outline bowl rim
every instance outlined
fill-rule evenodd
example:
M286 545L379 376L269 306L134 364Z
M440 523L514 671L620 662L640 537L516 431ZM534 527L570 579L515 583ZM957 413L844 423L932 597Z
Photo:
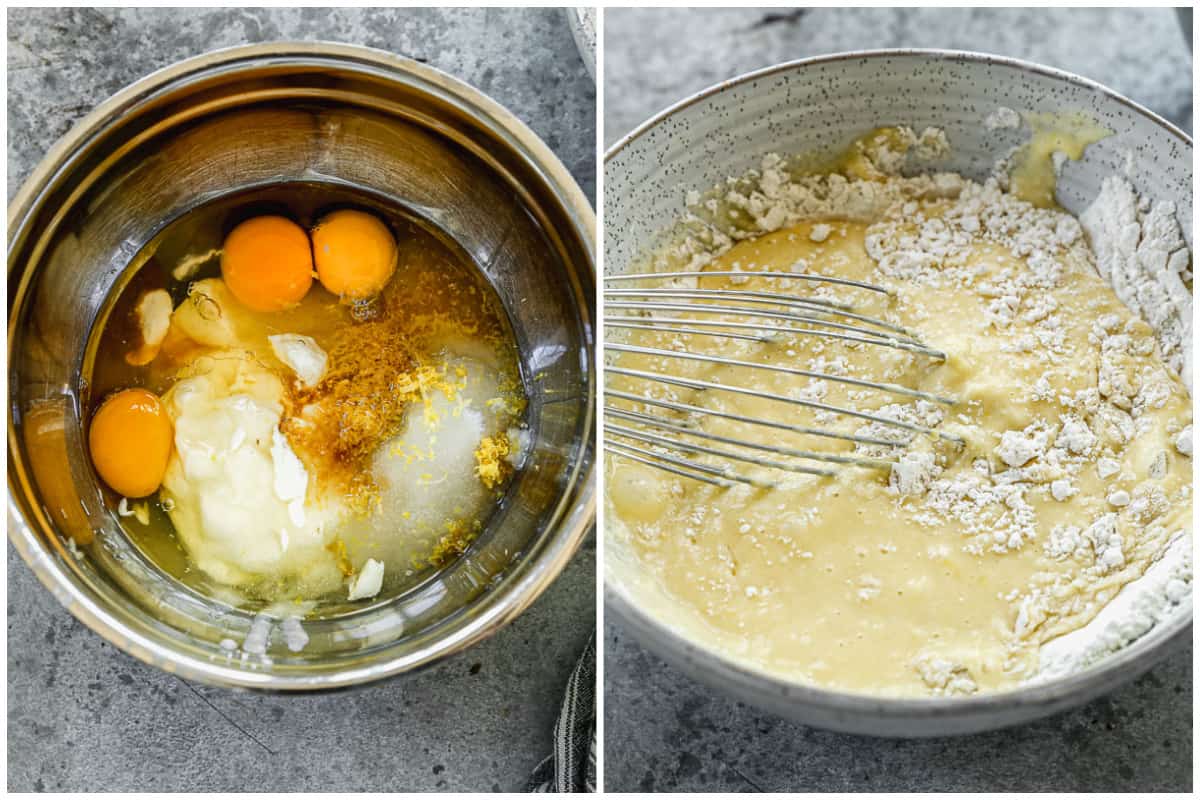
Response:
M979 51L930 48L884 48L846 51L791 60L750 71L715 83L679 100L649 117L606 149L603 159L605 165L622 150L665 119L686 108L734 86L800 67L856 60L893 57L925 57L936 60L974 62L1010 67L1047 77L1060 79L1101 93L1156 123L1191 146L1192 138L1184 131L1152 110L1122 95L1106 85L1065 70L1022 59Z
M378 680L431 665L489 637L525 611L563 571L594 525L596 510L594 442L596 429L595 394L591 391L585 399L579 457L572 467L572 502L563 508L554 533L545 543L538 570L524 568L513 582L484 595L492 599L482 612L453 627L437 645L412 655L394 655L313 675L272 674L174 651L97 603L67 572L59 556L33 531L13 491L14 467L11 457L16 435L11 404L8 409L9 483L7 493L8 538L42 584L78 620L117 648L145 663L187 679L219 686L289 691L334 689ZM405 75L421 85L421 91L442 91L493 132L512 139L519 154L555 194L582 241L587 258L579 265L596 280L596 217L592 205L562 161L526 123L487 94L460 79L427 64L380 49L338 42L280 40L211 50L166 65L130 83L95 106L53 144L23 182L8 205L8 273L13 273L12 253L48 187L93 136L104 131L107 121L197 76L209 76L272 61L299 65L332 62L394 80ZM593 309L585 307L582 322L593 339ZM12 301L9 297L9 352L12 346ZM598 378L593 369L589 374L593 387Z
M840 691L788 679L744 663L701 645L651 616L623 590L609 583L606 557L604 580L605 607L649 650L713 685L729 687L736 695L760 704L772 699L798 703L827 713L831 719L879 714L894 720L978 720L959 725L950 732L965 733L1016 724L1082 703L1119 686L1154 666L1192 636L1193 607L1158 623L1128 645L1077 672L999 692L963 697L897 697ZM1102 84L1067 71L1015 58L974 51L923 48L851 50L787 61L728 78L689 95L645 120L607 149L602 162L605 168L634 142L676 113L732 88L779 73L816 65L871 59L904 57L996 64L1061 80L1101 93L1162 127L1166 132L1192 147L1192 138L1168 120ZM1027 714L996 725L987 723L986 718L1014 707L1026 708ZM830 722L827 727L861 731L859 725ZM924 734L916 730L907 735L936 735L946 732L939 730Z

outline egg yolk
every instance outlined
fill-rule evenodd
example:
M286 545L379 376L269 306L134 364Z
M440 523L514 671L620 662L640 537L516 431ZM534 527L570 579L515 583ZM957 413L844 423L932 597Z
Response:
M358 210L338 210L322 218L312 233L316 266L319 280L330 292L346 300L365 300L378 294L394 274L397 263L397 245L387 226L373 215Z
M266 312L280 311L298 305L312 285L313 262L309 239L304 229L290 220L279 216L262 216L249 219L237 226L225 239L221 259L222 276L229 289L242 304L255 311Z
M93 464L103 481L121 495L131 498L145 497L155 492L163 480L172 448L173 426L162 402L154 393L141 389L125 389L107 398L93 416L89 433L89 443Z

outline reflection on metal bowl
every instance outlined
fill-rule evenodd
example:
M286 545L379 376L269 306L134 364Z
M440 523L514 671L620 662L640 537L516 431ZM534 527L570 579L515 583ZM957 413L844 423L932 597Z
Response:
M365 48L319 43L274 43L210 53L166 68L134 84L99 106L53 148L19 192L9 208L9 536L26 562L70 612L118 647L165 670L211 683L288 690L345 686L404 672L463 649L514 619L558 575L592 524L594 214L563 165L527 127L483 94L425 65ZM455 242L484 271L510 318L529 382L529 422L533 435L525 465L468 553L399 596L361 609L342 607L304 620L307 646L295 653L278 629L258 658L231 654L227 641L244 641L254 625L253 612L192 591L159 570L131 545L104 504L85 452L80 403L85 346L108 297L131 275L130 261L165 225L205 203L252 188L298 181L346 187L404 208Z

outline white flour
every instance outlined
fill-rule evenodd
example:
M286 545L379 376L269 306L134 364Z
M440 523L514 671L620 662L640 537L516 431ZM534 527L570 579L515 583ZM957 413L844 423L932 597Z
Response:
M1141 316L1156 331L1163 359L1177 372L1188 387L1192 388L1192 296L1184 281L1191 281L1190 254L1176 218L1176 205L1168 201L1151 202L1136 196L1128 182L1120 177L1112 176L1104 179L1100 194L1080 218L1090 238L1100 273L1109 281L1122 301Z
M1098 271L1111 283L1119 298L1153 327L1163 358L1180 376L1188 388L1192 388L1192 297L1184 282L1191 280L1191 258L1171 202L1139 200L1124 177L1105 178L1100 194L1080 218L1096 255ZM1189 531L1179 532L1141 578L1125 585L1088 625L1044 644L1040 651L1038 681L1046 681L1086 668L1148 633L1158 623L1192 604L1192 538ZM1090 535L1101 565L1117 565L1121 557L1119 541L1106 547L1101 542L1107 531L1094 525L1084 535ZM1191 424L1176 437L1176 449L1191 457ZM1078 532L1060 532L1058 548L1078 543ZM1126 492L1124 497L1109 496L1109 502L1120 507L1132 502ZM1096 464L1102 477L1113 469L1102 460Z
M967 258L976 235L1003 244L1028 263L1029 270L1009 272L974 290L991 298L987 312L999 330L1019 319L1033 328L1032 334L1011 344L1013 351L1033 354L1049 367L1065 362L1055 301L1044 291L1057 283L1065 259L1091 259L1124 303L1152 327L1162 359L1192 388L1190 256L1171 203L1138 199L1125 177L1107 177L1097 198L1078 219L1028 205L1007 194L1003 177L979 184L949 173L873 182L830 176L790 176L784 159L769 154L760 167L703 198L691 192L679 244L668 252L675 269L698 270L740 241L819 217L869 221L889 215L917 226L883 223L873 226L865 246L883 274L935 286L969 282ZM1002 552L1024 546L1036 535L1036 519L1024 496L1027 486L1045 482L1055 500L1064 502L1079 491L1074 484L1085 468L1107 480L1121 467L1101 454L1097 435L1082 418L1084 410L1131 443L1139 433L1141 410L1161 406L1165 393L1152 374L1129 375L1122 365L1140 344L1114 319L1099 318L1091 334L1100 351L1099 388L1057 398L1065 410L1056 423L1005 432L994 453L1010 469L993 474L984 459L971 474L946 481L931 453L911 452L902 457L891 475L890 490L899 496L922 495L929 514L958 522L974 548ZM1191 599L1191 532L1179 531L1142 577L1126 585L1087 626L1043 644L1036 682L1080 670L1138 638ZM1116 529L1117 510L1151 519L1166 498L1140 486L1137 491L1112 490L1106 498L1111 509L1084 526L1058 525L1040 545L1051 558L1088 557L1087 573L1105 577L1126 564L1125 544ZM949 146L941 132L902 130L902 141L875 140L863 154L879 174L896 176L910 151L919 158L937 157ZM965 693L975 690L971 678L945 659L927 658L914 666L936 693ZM1053 598L1035 592L1022 599L1014 633L1019 636L1041 623ZM938 198L953 200L943 218L922 218L917 201ZM1020 127L1016 112L1000 108L985 121L989 129ZM880 413L916 422L923 414L914 404L900 404ZM1191 425L1175 434L1175 450L1191 457ZM865 425L858 433L886 437L891 429ZM828 235L828 226L815 226L811 237L818 242ZM1054 389L1043 379L1033 389L1051 397ZM940 417L922 423L940 425Z
M1182 534L1172 540L1163 556L1149 568L1142 578L1125 586L1088 625L1044 644L1040 652L1040 670L1034 681L1046 681L1082 670L1131 643L1147 633L1158 623L1191 602L1192 590L1191 536Z
M1012 109L1002 106L997 108L985 118L984 126L989 130L1008 129L1018 129L1021 125L1021 119L1019 113Z

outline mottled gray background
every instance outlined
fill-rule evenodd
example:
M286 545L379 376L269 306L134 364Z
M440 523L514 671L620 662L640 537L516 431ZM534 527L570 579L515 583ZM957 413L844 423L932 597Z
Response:
M594 543L589 542L547 593L522 617L488 641L431 669L371 686L324 695L284 696L222 690L196 685L145 666L108 645L76 621L40 586L10 545L8 552L8 787L10 791L286 791L517 790L548 750L561 691L595 623ZM530 125L564 161L589 196L594 196L595 93L560 10L117 10L8 10L8 198L53 142L94 105L130 82L179 59L224 46L278 39L322 39L369 45L426 61L482 89Z
M1192 786L1192 651L1178 652L1134 684L1081 708L1028 726L971 737L907 741L846 736L801 726L730 700L690 680L641 648L612 622L605 634L605 783L611 791L1095 791L1189 791ZM1172 10L813 9L804 12L781 9L647 10L613 9L605 12L605 142L611 143L662 108L720 80L786 60L853 49L897 47L935 47L978 50L1019 57L1070 70L1109 85L1191 132L1192 63Z
M905 8L843 9L730 8L726 9L610 9L605 12L604 40L605 82L604 139L606 147L657 112L695 92L727 78L789 60L851 50L914 47L974 50L1034 61L1089 77L1149 107L1190 133L1192 116L1191 57L1173 9L967 9Z

